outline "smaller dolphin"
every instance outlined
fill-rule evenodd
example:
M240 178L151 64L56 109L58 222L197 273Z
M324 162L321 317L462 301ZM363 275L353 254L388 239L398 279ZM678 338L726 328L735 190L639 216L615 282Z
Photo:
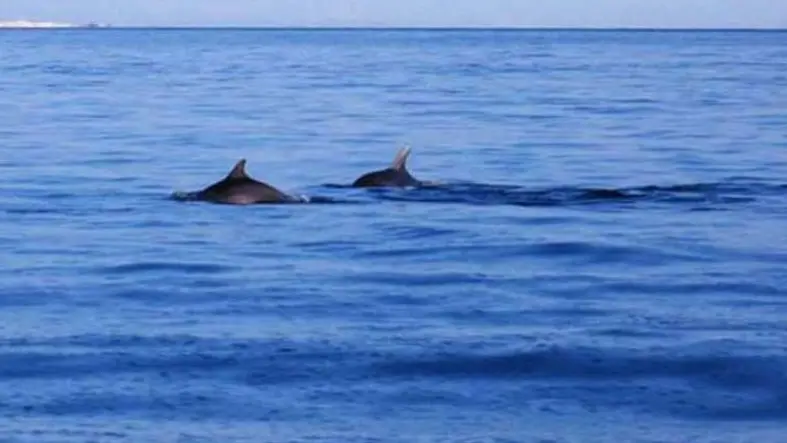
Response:
M406 164L412 148L406 146L400 149L396 155L392 163L388 168L367 173L358 178L352 185L354 187L412 187L424 185L425 183L418 180L411 175L407 169Z
M264 203L294 203L302 201L264 183L256 180L249 176L245 169L247 159L240 159L226 177L202 190L187 195L186 199L207 201L217 203L241 205Z

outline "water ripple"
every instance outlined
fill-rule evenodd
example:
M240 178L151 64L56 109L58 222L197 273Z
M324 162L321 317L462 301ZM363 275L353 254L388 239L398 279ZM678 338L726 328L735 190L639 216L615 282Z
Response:
M658 31L110 29L0 32L0 86L4 98L0 192L0 436L14 442L116 441L555 442L783 442L787 416L786 295L787 196L784 124L784 32ZM247 158L250 174L300 198L304 204L232 207L194 202L188 193L220 179L239 158ZM363 173L385 167L403 143L414 147L408 166L414 176L437 185L411 189L353 189L348 185Z

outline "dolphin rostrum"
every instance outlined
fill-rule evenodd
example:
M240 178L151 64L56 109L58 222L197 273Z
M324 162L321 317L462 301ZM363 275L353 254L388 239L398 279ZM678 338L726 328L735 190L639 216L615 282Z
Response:
M406 163L411 152L411 148L406 146L400 149L397 153L391 165L387 168L367 173L358 178L352 185L354 187L414 187L426 184L413 177L407 169Z
M254 179L248 175L245 169L247 159L240 159L226 177L200 191L195 192L188 195L189 199L228 204L243 205L263 203L294 203L302 201L265 183Z

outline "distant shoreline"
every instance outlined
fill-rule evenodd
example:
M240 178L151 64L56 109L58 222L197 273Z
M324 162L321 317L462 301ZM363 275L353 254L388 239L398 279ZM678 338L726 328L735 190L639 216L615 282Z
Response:
M83 29L106 28L111 27L111 25L100 23L91 22L83 24L79 24L64 22L32 21L28 20L5 20L0 22L0 29L19 29L23 30L36 29Z

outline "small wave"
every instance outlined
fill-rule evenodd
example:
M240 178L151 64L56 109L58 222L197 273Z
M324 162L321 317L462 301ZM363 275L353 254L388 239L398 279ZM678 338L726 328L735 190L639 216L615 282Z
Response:
M68 386L92 386L96 379L113 379L124 386L124 392L87 394L83 391L67 395L53 396L31 407L32 412L47 414L68 414L91 413L100 408L139 414L138 399L150 399L150 381L159 386L157 399L174 395L173 404L188 404L184 411L195 412L215 398L233 404L239 399L224 392L271 387L277 389L298 388L300 383L313 382L342 385L364 381L367 390L385 386L401 392L413 383L433 387L435 378L448 386L470 386L464 383L517 382L508 386L507 391L516 393L520 389L548 389L551 399L564 395L568 401L604 407L644 409L651 413L724 420L787 419L787 400L783 394L787 388L787 355L761 353L731 353L725 348L706 346L698 353L685 348L638 350L620 348L544 347L500 353L481 353L473 351L437 352L429 349L417 354L389 348L388 352L371 348L362 349L345 343L331 343L327 340L235 340L186 336L146 337L89 335L48 339L25 338L0 342L6 349L0 354L0 378L18 385L49 380L68 380ZM202 392L184 391L181 387L191 385L201 379ZM220 412L211 409L210 416L222 416ZM158 410L168 405L148 405ZM214 385L222 387L220 391L207 388Z
M181 201L185 202L192 201L197 201L198 197L196 192L191 192L177 191L170 194L169 198L176 201Z
M233 269L232 267L205 263L188 263L180 262L176 263L170 262L136 262L134 263L106 266L95 270L101 274L126 274L159 272L177 272L203 274L213 274L226 272Z
M11 215L41 215L58 214L62 211L58 208L8 208L3 210L5 213Z
M583 386L583 402L611 407L640 409L648 412L684 417L725 420L766 420L787 418L787 397L783 394L787 388L787 355L684 355L680 352L654 352L650 354L619 350L552 348L493 355L463 353L404 358L377 364L375 369L380 377L410 380L414 378L439 378L447 381L472 379L481 380L517 380L526 381L549 380L554 384L562 381ZM610 396L610 389L615 389L615 396Z
M246 383L250 378L258 381L264 378L258 373L267 372L269 381L309 377L327 378L331 376L340 377L347 374L349 368L331 375L330 366L353 360L346 349L320 341L308 342L295 342L281 339L261 340L228 340L190 336L106 336L94 334L57 338L24 338L0 341L6 348L0 355L0 379L88 378L97 375L107 376L112 374L143 373L170 374L174 377L187 377L201 372L216 377L224 376Z
M317 196L299 195L298 197L303 203L314 204L355 204L360 202L345 199L341 199L332 197L321 196Z
M221 369L240 369L254 373L263 364L279 367L301 366L316 377L326 376L318 367L340 378L351 372L377 376L382 379L414 376L453 379L557 379L595 381L611 380L628 381L639 379L678 379L729 390L758 390L783 392L787 387L787 355L760 353L729 353L728 348L708 344L702 353L688 349L663 349L639 350L614 348L539 346L533 349L493 354L470 352L447 352L412 354L378 352L372 349L362 350L322 341L296 342L289 340L233 340L184 335L159 336L103 335L92 334L68 337L7 339L0 342L7 349L0 356L0 376L7 378L33 378L43 376L64 376L87 375L96 371L128 372L188 369L195 371ZM52 352L24 352L28 347L51 348ZM63 347L74 350L74 346L85 347L94 351L62 352Z
M691 282L668 283L662 282L658 284L636 282L628 283L610 283L598 285L606 291L618 293L652 294L654 295L667 293L678 294L722 294L734 296L741 294L747 294L751 296L782 296L786 293L783 288L767 284L743 282L705 282L701 283ZM754 299L749 301L753 303Z
M496 355L446 354L439 357L426 356L421 358L404 359L380 365L381 374L396 376L420 375L453 378L541 377L546 378L607 379L625 379L655 377L695 378L705 383L726 386L741 386L759 388L787 387L787 376L780 368L787 367L787 358L783 357L721 355L717 356L637 355L629 351L617 351L605 349L592 349L550 348Z

